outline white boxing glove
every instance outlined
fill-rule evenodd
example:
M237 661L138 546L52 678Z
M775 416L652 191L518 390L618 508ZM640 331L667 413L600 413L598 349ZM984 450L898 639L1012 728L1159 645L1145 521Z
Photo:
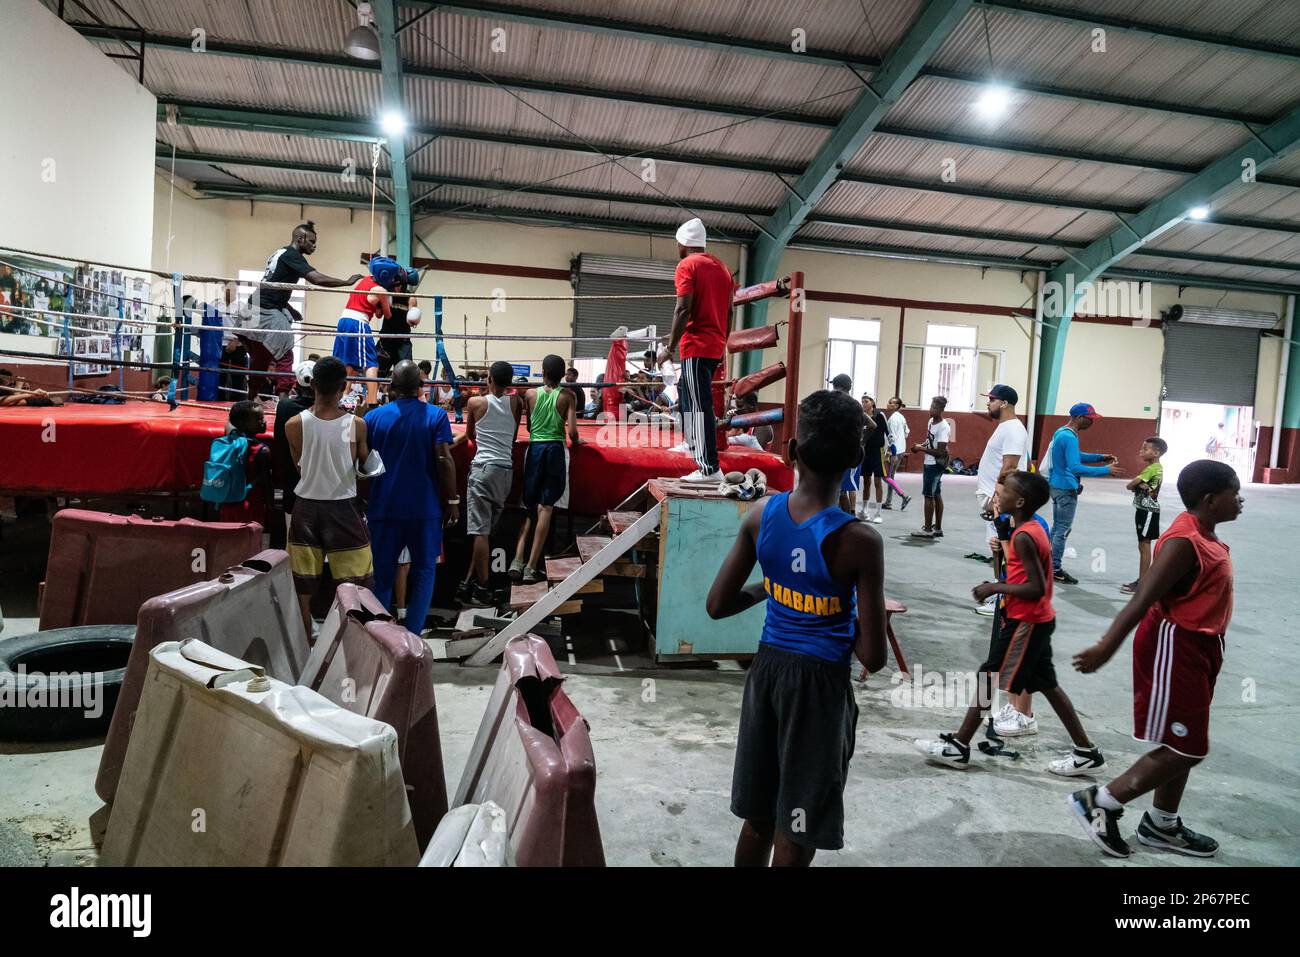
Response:
M421 318L421 310L417 307L408 310L407 317L408 326L413 327L411 328L418 326Z

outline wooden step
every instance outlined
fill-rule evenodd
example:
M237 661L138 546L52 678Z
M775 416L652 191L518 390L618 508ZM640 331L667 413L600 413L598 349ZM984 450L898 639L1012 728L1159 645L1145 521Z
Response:
M611 530L616 536L623 533L642 517L644 513L633 511L610 511L605 515L606 522Z
M549 591L549 584L545 582L514 585L511 590L510 607L515 610L521 612L525 611L546 597ZM578 613L582 607L582 602L579 598L563 603L550 613L554 615L564 615Z
M581 559L577 557L546 559L546 572L549 584L553 585L558 584L578 570L582 563ZM596 578L579 589L575 594L594 594L603 593L604 585L602 578Z
M576 542L580 558L583 563L588 562L602 548L613 540L606 536L578 536Z

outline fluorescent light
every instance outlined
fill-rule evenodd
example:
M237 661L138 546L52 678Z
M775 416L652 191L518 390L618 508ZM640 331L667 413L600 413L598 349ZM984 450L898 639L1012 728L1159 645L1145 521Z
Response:
M1011 91L1005 86L998 84L989 84L984 89L980 96L974 104L973 109L985 119L997 119L1006 113L1011 103Z
M1207 207L1203 206L1197 206L1190 209L1187 214L1189 218L1196 220L1203 220L1207 218L1209 211Z
M384 113L381 119L381 127L384 133L389 136L395 136L403 134L407 128L407 120L403 115L395 111L389 111Z

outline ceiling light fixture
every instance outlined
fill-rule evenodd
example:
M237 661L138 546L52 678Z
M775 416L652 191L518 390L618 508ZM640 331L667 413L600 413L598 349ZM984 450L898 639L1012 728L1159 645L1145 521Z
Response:
M980 96L973 105L973 109L982 117L990 120L999 118L1007 112L1011 103L1011 91L1005 86L995 83L990 83L984 89Z
M1198 220L1205 220L1210 212L1206 206L1195 206L1188 211L1188 215L1191 219Z
M374 16L369 2L358 2L356 10L359 24L348 33L345 44L346 52L352 57L363 60L376 61L381 58L378 34L374 28Z
M384 133L389 136L398 136L405 133L408 124L406 118L399 112L390 110L384 113L381 119L381 127Z

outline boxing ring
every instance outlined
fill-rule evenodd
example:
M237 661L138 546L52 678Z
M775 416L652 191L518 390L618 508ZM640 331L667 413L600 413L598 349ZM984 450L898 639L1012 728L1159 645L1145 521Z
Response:
M100 361L121 375L126 367L165 370L172 375L165 402L147 401L138 393L121 392L113 397L122 404L74 404L0 407L0 445L6 461L0 472L0 496L124 499L160 495L196 499L210 445L225 429L230 404L189 400L201 379L221 372L213 362L197 367L191 346L196 337L220 332L211 312L183 304L184 274L140 270L165 279L176 316L202 318L201 322L154 319L146 324L172 336L172 363L127 362L116 357ZM695 468L690 455L672 449L681 441L680 431L627 420L625 410L601 421L579 420L580 445L570 448L568 510L594 516L613 508L651 478L680 476ZM774 347L778 340L777 326L787 325L786 360L744 378L714 383L740 397L786 378L783 407L719 422L721 428L771 424L790 435L797 409L797 362L804 289L802 273L737 290L734 305L778 297L789 298L789 317L773 325L733 331L728 340L728 354ZM444 339L574 342L576 337L444 335L442 328L443 296L427 297L434 301L435 333L410 331L411 338L433 338L441 377L427 384L461 390L465 385L448 360ZM726 472L758 468L768 476L768 487L776 491L792 488L793 472L778 454L720 443L720 467ZM461 495L475 447L465 441L454 452ZM528 434L521 425L516 455L516 485L511 499L518 495ZM645 387L642 381L574 383L603 390L606 397L624 387ZM61 336L72 336L85 319L75 311L61 317ZM63 361L64 357L0 349L0 357ZM322 335L333 330L303 325L295 335ZM627 340L640 341L635 333L612 345L611 356L620 344L625 357ZM250 370L248 375L269 378L286 373ZM69 386L62 396L92 391ZM350 291L297 286L314 291L339 293ZM268 437L275 412L267 410ZM517 297L521 300L571 298L567 297ZM68 348L69 382L74 357ZM462 433L463 425L453 422L453 433ZM118 328L133 320L117 317ZM353 381L379 381L355 375ZM458 297L488 301L496 297Z

